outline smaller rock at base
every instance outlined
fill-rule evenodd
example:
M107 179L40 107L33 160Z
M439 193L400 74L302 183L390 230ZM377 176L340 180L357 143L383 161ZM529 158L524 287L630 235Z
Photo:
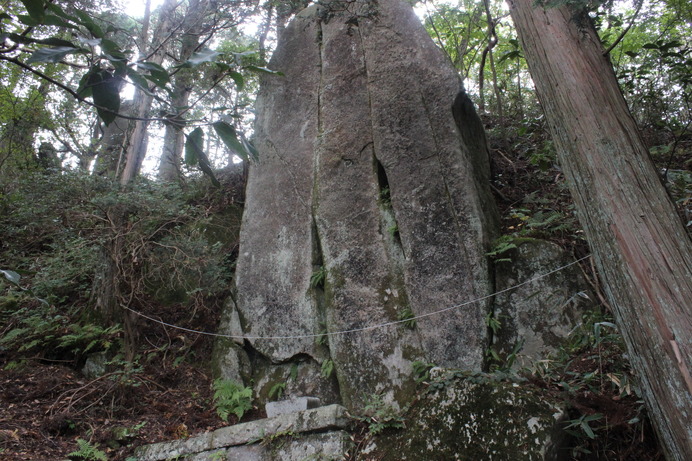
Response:
M268 418L284 414L302 411L319 407L320 405L320 399L315 397L294 397L289 399L280 401L268 402L265 406L266 413Z

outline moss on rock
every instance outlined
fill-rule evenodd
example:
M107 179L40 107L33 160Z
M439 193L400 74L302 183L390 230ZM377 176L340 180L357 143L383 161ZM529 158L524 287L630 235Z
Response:
M529 384L506 379L504 375L437 371L438 378L430 384L425 394L412 408L406 416L405 429L384 431L381 435L372 439L363 451L369 458L387 460L418 460L422 459L447 460L529 460L560 459L559 449L562 441L562 432L559 426L565 415L563 406Z

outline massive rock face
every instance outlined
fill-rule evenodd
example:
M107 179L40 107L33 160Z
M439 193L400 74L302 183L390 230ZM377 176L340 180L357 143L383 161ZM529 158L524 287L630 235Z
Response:
M495 228L495 211L488 187L488 158L482 126L460 86L457 74L432 42L408 4L395 0L330 2L304 9L287 27L268 67L284 74L264 77L257 103L256 143L260 160L250 168L237 271L235 306L230 306L221 332L243 335L243 347L228 345L224 358L242 378L252 378L261 393L282 382L287 393L315 394L326 401L342 401L348 408L361 408L366 396L380 392L393 402L404 400L412 384L411 362L418 360L468 370L480 370L488 341L485 319L489 307L487 301L464 303L487 295L492 290L486 253ZM432 315L415 321L368 330L343 333L425 314ZM459 304L443 313L433 312Z

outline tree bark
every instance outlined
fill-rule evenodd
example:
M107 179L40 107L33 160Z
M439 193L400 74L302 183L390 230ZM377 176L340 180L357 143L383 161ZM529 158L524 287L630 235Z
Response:
M158 176L160 180L173 182L181 179L181 159L185 140L183 130L184 120L179 113L186 111L197 71L193 69L180 68L174 77L172 105L177 114L171 118L171 122L165 126L163 149L159 166ZM182 63L188 60L201 44L201 35L208 31L209 27L204 25L204 19L209 9L210 3L204 0L191 0L189 4L184 22L184 29L181 39L181 45L177 61Z
M158 23L150 45L147 49L148 37L150 1L147 1L147 7L140 45L141 52L144 53L146 49L150 54L148 61L158 64L162 63L167 45L170 39L169 35L172 28L172 15L179 4L174 0L167 0L161 7ZM133 121L134 126L125 155L125 166L120 178L121 184L126 185L139 173L146 153L148 142L148 121L144 120ZM135 106L134 115L140 118L148 118L153 100L152 96L138 89L135 94L134 104Z
M566 176L617 322L626 342L632 363L638 373L645 400L668 459L692 460L692 380L690 376L692 317L692 244L659 178L619 88L612 67L588 18L565 7L545 9L533 6L534 0L509 0L511 14L518 32L558 153L558 157Z

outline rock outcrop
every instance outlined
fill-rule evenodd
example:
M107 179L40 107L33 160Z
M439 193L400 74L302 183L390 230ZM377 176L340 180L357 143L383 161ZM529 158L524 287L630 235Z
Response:
M461 88L456 72L433 43L408 4L398 0L322 2L299 13L284 31L269 66L283 75L264 76L257 102L256 143L260 160L250 168L236 279L237 296L227 315L221 333L241 333L236 346L227 343L222 355L244 379L253 379L261 394L280 382L288 393L319 396L323 402L339 401L349 408L361 408L366 395L381 393L390 401L403 401L412 394L411 362L418 360L469 370L480 370L489 340L485 323L488 301L468 302L489 295L492 287L486 252L495 231L495 211L488 184L488 161L482 125ZM368 330L360 329L428 314L419 320Z
M582 315L598 307L591 289L577 265L569 265L575 261L560 246L547 241L535 239L517 239L515 248L507 253L509 261L495 263L496 291L501 293L494 297L494 307L493 314L500 324L493 338L493 346L498 356L505 359L514 353L512 359L514 368L527 367L557 351L582 322ZM546 276L550 270L564 268Z
M540 396L542 391L524 383L515 382L480 373L464 373L440 370L438 376L434 377L427 391L405 416L405 428L386 430L378 437L372 439L363 451L363 459L375 459L384 461L421 460L550 460L566 459L564 448L565 433L562 429L566 417L565 404L547 395Z

